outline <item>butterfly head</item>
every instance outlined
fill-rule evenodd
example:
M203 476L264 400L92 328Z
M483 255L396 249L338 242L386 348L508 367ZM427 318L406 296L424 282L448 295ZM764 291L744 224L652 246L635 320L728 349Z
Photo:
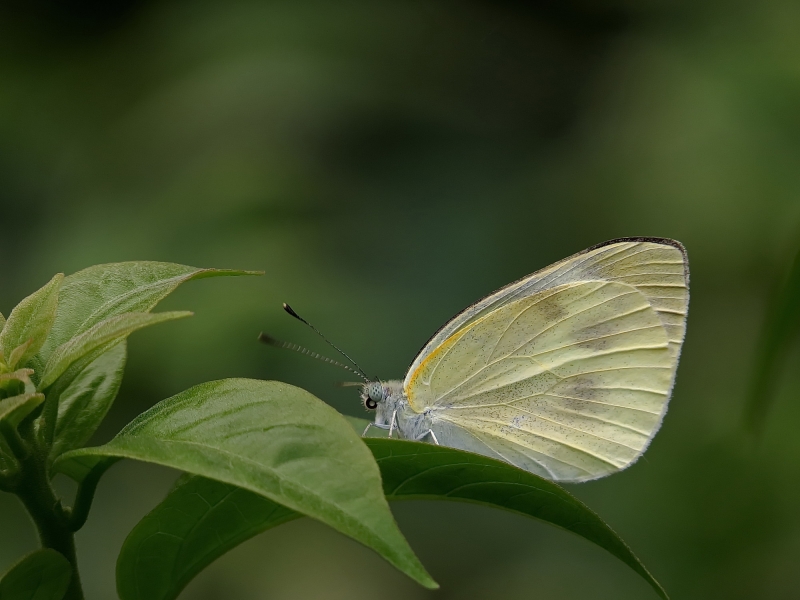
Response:
M386 390L381 382L377 381L371 381L364 384L362 388L361 397L364 407L368 410L376 410L380 404L385 400L387 395Z

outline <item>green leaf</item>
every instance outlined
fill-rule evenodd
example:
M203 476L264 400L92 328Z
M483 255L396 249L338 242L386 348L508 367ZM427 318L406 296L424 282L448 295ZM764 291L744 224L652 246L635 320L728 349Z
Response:
M41 549L29 554L11 568L0 581L0 600L61 600L65 594L70 581L72 572L71 565L64 556L52 549Z
M493 506L542 520L572 532L603 548L626 564L647 581L662 598L667 599L667 594L625 543L598 515L559 485L500 461L462 451L431 444L385 439L366 439L380 467L386 496L392 499L438 499L468 502Z
M117 587L121 600L170 600L176 597L189 581L209 564L232 548L261 532L301 516L270 500L229 484L198 477L186 477L181 480L162 503L137 524L125 541L117 562ZM550 523L579 535L613 554L644 578L662 598L668 598L664 590L620 538L600 517L558 485L499 461L458 450L426 444L384 439L366 439L366 443L372 451L381 470L386 497L390 500L449 500L475 503L511 511ZM347 418L356 429L363 430L367 422L361 419Z
M35 388L30 380L32 369L19 369L13 372L0 374L0 388L5 393L13 392L14 387L19 392L0 401L0 444L0 479L11 475L19 470L19 463L5 436L18 437L16 429L20 422L41 403L43 397L35 393Z
M193 315L187 311L174 311L154 314L148 313L127 313L108 318L66 342L53 351L43 371L39 385L39 389L45 389L54 383L67 369L72 363L91 355L94 359L94 352L99 350L101 352L116 342L137 330L151 325Z
M784 366L791 342L796 338L800 329L800 249L790 266L782 284L774 295L767 313L756 355L755 367L751 379L745 409L745 425L752 433L760 433L778 388L781 370Z
M28 359L31 356L29 352L30 348L34 345L34 339L30 338L24 343L12 350L7 361L7 366L13 370L18 364L24 363L27 355Z
M72 456L59 462L57 470L53 470L53 474L60 473L69 477L79 484L91 478L95 477L98 472L102 474L112 465L120 459L116 457L111 457L100 455L86 455L82 456Z
M427 587L437 587L410 548L397 527L382 492L380 473L369 451L345 420L334 410L304 390L283 383L233 379L201 384L158 404L135 419L105 446L69 451L54 462L54 469L63 471L74 468L68 464L72 458L100 457L105 456L136 459L168 466L244 488L320 521L372 548L396 567Z
M0 421L8 421L12 427L16 428L22 420L44 401L44 395L39 393L28 393L10 397L0 400Z
M169 263L143 261L105 264L93 266L66 277L61 287L55 322L47 339L36 358L38 371L49 359L52 352L58 347L97 324L111 317L130 312L148 312L181 284L189 280L211 277L261 274L256 272L214 269L204 269Z
M110 408L118 392L122 379L127 355L125 342L121 342L99 356L80 370L58 394L58 413L50 455L51 461L64 452L84 445L95 432Z
M117 591L121 600L169 600L176 598L193 577L214 560L246 540L274 526L302 517L302 515L265 497L229 484L196 476L181 479L165 500L139 522L126 539L117 561Z
M64 278L63 274L57 274L43 287L21 301L12 311L0 334L0 351L9 362L9 368L13 369L18 364L23 365L40 350L45 342L46 338L54 323L60 287ZM28 343L25 348L14 355L14 350ZM11 356L17 361L12 364Z

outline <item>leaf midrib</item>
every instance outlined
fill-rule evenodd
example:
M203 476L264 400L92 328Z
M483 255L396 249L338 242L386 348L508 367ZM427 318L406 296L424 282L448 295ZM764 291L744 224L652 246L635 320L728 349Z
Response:
M77 332L82 333L86 324L91 321L99 314L104 314L103 311L115 304L119 304L124 300L134 296L136 292L147 291L161 286L165 286L173 281L192 276L203 269L195 269L195 271L183 276L174 276L168 279L159 280L140 287L136 287L123 294L113 297L102 304L83 321L78 328ZM152 307L141 312L149 312ZM125 311L128 312L138 312L136 311ZM77 281L74 285L78 285Z
M294 491L307 492L306 495L318 500L322 506L332 507L332 512L343 517L346 522L357 530L367 530L377 541L382 541L383 537L378 533L372 525L367 525L353 517L352 513L329 501L301 483L293 481L281 475L275 469L237 454L218 448L199 443L182 440L165 440L148 436L138 435L136 441L143 441L152 442L163 447L168 447L174 445L201 448L227 457L233 461L251 465L270 474L283 486ZM256 493L301 514L307 514L302 508L295 506L289 506L287 501L294 503L291 499L274 497L255 487L248 482L233 481L222 476L216 474L212 476L202 475ZM120 456L108 450L114 450L115 446L130 453L124 457L155 462L130 451L130 448L116 440L112 440L109 444L100 448L101 454L111 456ZM98 452L79 450L73 456L98 454ZM183 470L186 467L171 463L169 466ZM317 516L307 515L326 524L328 522Z

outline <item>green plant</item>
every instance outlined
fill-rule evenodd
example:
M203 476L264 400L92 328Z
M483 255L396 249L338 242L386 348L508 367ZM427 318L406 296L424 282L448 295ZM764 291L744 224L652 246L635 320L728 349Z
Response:
M246 272L200 269L165 263L139 262L95 266L65 278L59 275L14 308L0 333L0 487L20 498L37 529L42 548L23 558L0 581L0 598L50 600L83 598L72 535L84 525L99 478L116 461L125 457L169 466L187 472L165 500L135 527L124 544L117 563L117 587L121 600L175 598L192 577L217 557L253 535L300 516L310 516L365 544L426 588L437 587L395 525L387 500L424 498L482 503L544 520L575 533L611 552L645 578L664 599L667 595L620 538L593 512L557 485L498 461L447 448L387 439L361 439L346 418L309 393L283 383L241 379L206 382L163 401L133 420L110 442L100 447L84 447L103 419L117 393L125 364L127 335L142 327L187 316L186 312L150 313L156 304L186 280ZM53 490L50 479L61 472L79 484L71 506L66 506Z

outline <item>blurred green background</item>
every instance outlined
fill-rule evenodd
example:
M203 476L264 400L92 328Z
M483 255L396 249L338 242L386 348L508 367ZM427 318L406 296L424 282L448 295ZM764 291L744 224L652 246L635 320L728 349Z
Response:
M527 2L311 1L6 0L0 4L0 198L4 239L0 260L0 309L3 313L58 271L70 273L95 263L144 259L267 271L265 277L191 282L161 306L195 310L196 317L134 334L123 390L97 441L106 440L139 411L195 383L234 375L281 380L305 387L345 413L364 416L354 390L333 386L348 374L298 355L257 345L259 330L327 352L319 339L279 309L285 300L382 379L400 377L428 336L463 306L515 279L604 239L638 235L675 237L688 248L693 282L688 334L671 409L644 459L620 475L568 488L603 516L632 547L675 599L800 598L800 369L786 372L760 444L745 436L740 422L758 334L771 292L800 237L800 10L797 0L723 1L532 0ZM186 589L185 599L601 599L656 598L631 570L582 539L522 517L469 505L410 503L393 505L401 527L443 589L427 593L352 541L305 519L260 536L218 561ZM100 485L92 515L77 539L87 598L114 598L114 558L128 530L162 498L177 473L128 461L115 466ZM0 571L37 543L14 497L0 496Z

